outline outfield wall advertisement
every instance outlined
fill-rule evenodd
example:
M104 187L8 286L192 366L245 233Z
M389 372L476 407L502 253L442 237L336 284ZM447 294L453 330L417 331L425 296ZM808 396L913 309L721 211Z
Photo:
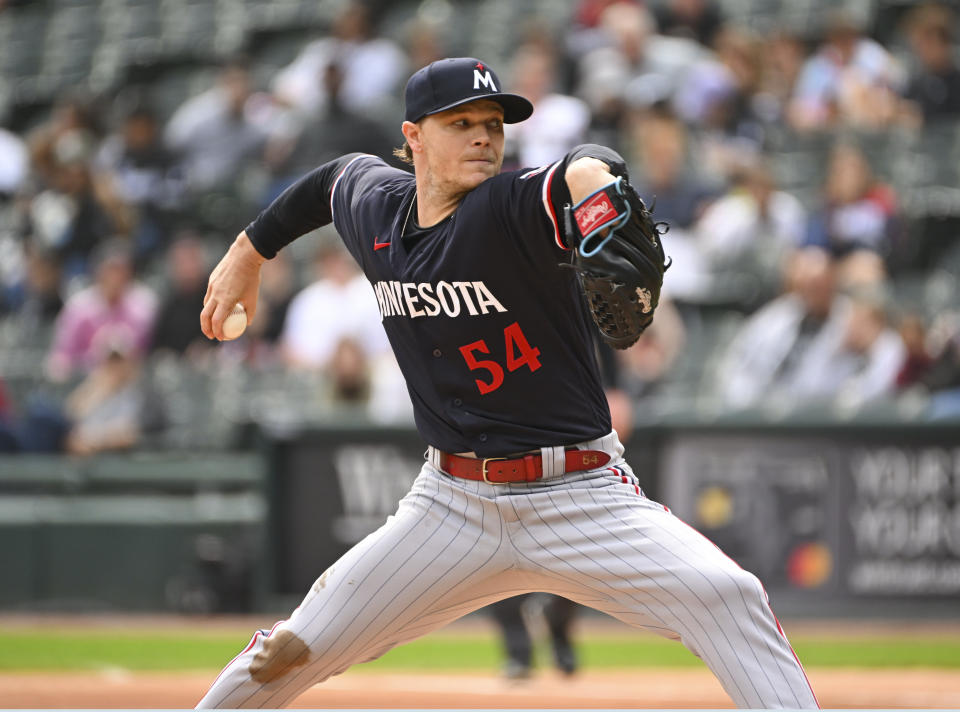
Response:
M271 434L263 452L196 456L141 453L76 461L53 457L0 457L0 563L6 576L0 590L0 607L34 606L49 609L184 610L245 610L279 597L299 599L326 567L391 516L423 465L425 446L414 431L356 426ZM761 577L780 615L960 616L960 428L838 426L813 428L766 425L662 427L637 431L627 444L628 458L644 489L719 545L732 558Z
M746 568L760 575L770 589L801 589L813 595L833 597L894 596L955 597L960 593L960 449L949 437L938 443L859 436L844 438L795 435L712 435L676 434L665 442L661 477L665 499L677 514L698 528Z
M662 429L656 437L628 445L628 456L657 464L654 476L644 472L660 500L712 540L741 565L759 575L772 595L789 591L814 602L905 598L948 601L960 596L960 441L953 431L901 431L899 437L888 430L815 431L764 429L686 430ZM394 510L423 464L423 444L408 431L327 431L312 432L278 445L274 466L273 528L279 590L297 594L342 553L381 524Z

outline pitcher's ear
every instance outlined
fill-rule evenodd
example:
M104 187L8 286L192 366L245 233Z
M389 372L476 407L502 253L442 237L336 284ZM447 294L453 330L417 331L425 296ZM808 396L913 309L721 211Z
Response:
M402 132L413 153L417 153L422 151L422 130L420 124L407 121L404 121L401 127Z

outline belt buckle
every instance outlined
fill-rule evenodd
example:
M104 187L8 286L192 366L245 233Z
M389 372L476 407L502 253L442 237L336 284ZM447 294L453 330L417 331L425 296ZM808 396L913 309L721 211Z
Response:
M484 458L482 461L482 467L481 472L483 481L489 485L502 484L507 484L503 482L494 482L488 479L487 474L487 463L491 461L506 460L509 458L503 457L491 457L489 458Z

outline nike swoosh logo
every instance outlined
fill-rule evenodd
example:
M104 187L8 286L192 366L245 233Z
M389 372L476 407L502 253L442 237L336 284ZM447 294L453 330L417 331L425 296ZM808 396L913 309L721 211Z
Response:
M388 242L383 242L385 243L378 242L379 237L375 235L374 242L374 251L379 250L387 247L392 243Z

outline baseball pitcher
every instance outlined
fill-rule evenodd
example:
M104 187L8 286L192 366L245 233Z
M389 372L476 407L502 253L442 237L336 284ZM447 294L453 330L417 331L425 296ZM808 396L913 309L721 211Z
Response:
M738 706L750 708L816 708L818 702L757 578L739 567L712 543L642 493L611 423L594 352L595 332L617 349L630 346L653 319L666 267L660 229L630 184L623 158L609 148L583 144L552 165L501 173L505 124L523 121L533 113L529 100L503 91L500 79L489 66L473 57L439 60L415 73L406 84L403 156L413 165L413 174L391 167L373 155L351 154L321 166L288 189L240 234L211 275L200 322L207 337L223 338L223 321L238 301L255 317L260 266L295 238L331 221L370 282L388 335L409 389L419 433L429 447L422 470L393 516L322 574L290 618L254 635L249 644L220 674L198 707L283 707L311 686L499 599L530 591L552 592L681 642L706 663Z

